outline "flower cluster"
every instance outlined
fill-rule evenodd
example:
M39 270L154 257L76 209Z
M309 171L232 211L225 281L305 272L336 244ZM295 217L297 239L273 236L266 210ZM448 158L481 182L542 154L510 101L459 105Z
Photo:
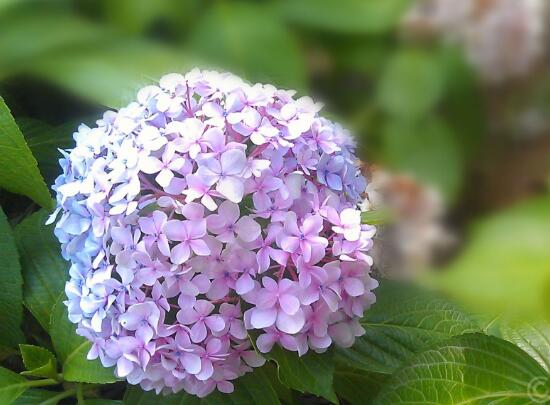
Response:
M250 85L229 74L194 70L186 75L170 74L161 79L159 85L141 88L136 101L116 112L106 112L93 129L82 124L75 134L76 148L63 152L63 173L55 182L58 207L51 220L58 217L55 232L61 243L63 256L71 261L70 280L66 285L69 319L78 325L77 332L93 342L88 358L100 358L104 366L116 366L116 375L149 390L173 392L183 390L201 397L213 391L232 392L232 381L265 361L250 343L253 335L259 352L268 353L275 344L302 355L310 349L322 353L333 343L348 347L364 332L358 321L366 308L374 302L376 281L369 276L371 260L368 254L375 228L361 223L357 204L366 185L355 163L354 144L346 130L318 116L320 106L305 97L296 99L293 92L279 90L269 85Z

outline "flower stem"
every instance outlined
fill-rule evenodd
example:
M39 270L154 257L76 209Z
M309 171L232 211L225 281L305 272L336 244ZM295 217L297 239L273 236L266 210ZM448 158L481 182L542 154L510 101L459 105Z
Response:
M42 380L38 380L28 381L25 385L28 387L39 387L55 385L60 384L60 381L59 381L52 379L40 379Z
M78 384L76 388L76 392L77 402L78 405L85 405L85 402L83 392L82 384Z

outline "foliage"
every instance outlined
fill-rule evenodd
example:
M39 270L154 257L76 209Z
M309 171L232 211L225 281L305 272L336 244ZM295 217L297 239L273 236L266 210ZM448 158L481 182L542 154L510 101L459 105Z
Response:
M305 397L323 397L315 400L356 404L439 403L546 403L550 390L550 352L548 247L550 243L550 202L548 197L536 198L477 221L467 233L472 237L455 260L427 281L449 295L402 283L380 280L376 302L361 321L366 332L353 347L300 357L283 350L272 351L265 366L235 381L235 393L228 395L217 393L201 400L183 393L160 398L156 394L115 380L112 370L86 358L90 343L76 334L63 304L68 268L50 226L45 225L52 203L48 188L58 173L58 148L70 148L76 124L96 119L98 111L119 107L135 97L135 90L170 71L184 71L196 64L231 69L245 77L327 95L330 110L350 124L360 137L364 157L407 172L439 189L451 205L465 206L468 169L480 151L487 122L483 112L480 86L461 54L432 44L401 43L398 24L408 0L198 1L106 1L66 0L48 2L30 1L0 1L0 252L0 403L25 405L66 403L107 404L252 404L303 403ZM394 220L382 211L363 215L364 223L380 224ZM475 312L490 308L491 321L487 326Z

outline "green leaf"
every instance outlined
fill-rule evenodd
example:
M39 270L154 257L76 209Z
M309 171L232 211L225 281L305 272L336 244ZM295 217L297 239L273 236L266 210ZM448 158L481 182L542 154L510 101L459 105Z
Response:
M397 25L402 14L409 4L409 0L302 0L298 1L292 0L287 0L282 3L282 7L285 17L291 21L309 27L351 34L380 34L391 30Z
M373 404L430 403L444 404L503 403L511 404L546 403L550 398L550 383L549 376L539 364L524 352L509 342L490 336L479 334L469 334L450 339L416 356L403 368L399 370L391 377Z
M57 54L34 63L29 72L37 76L50 81L84 98L112 108L118 108L126 105L135 99L138 90L146 85L155 83L162 75L172 72L179 72L184 73L193 65L193 59L180 51L176 52L151 42L141 41L120 40L115 38L109 42L67 53Z
M263 366L232 381L235 387L235 391L230 394L225 394L215 391L204 398L200 399L195 396L182 392L162 397L158 395L153 391L144 391L138 386L129 386L124 397L124 403L130 405L144 405L157 402L162 398L163 405L225 405L260 404L265 405L276 404L280 404L275 390Z
M94 25L69 13L45 9L34 4L27 7L20 7L0 16L0 53L3 57L0 61L0 77L24 72L40 59L49 57L54 53L70 53L85 44L96 43L101 43L109 38L108 33Z
M391 215L388 211L384 210L376 210L372 211L366 211L361 213L361 221L363 224L376 225L381 225L386 224L392 221Z
M76 130L79 123L71 122L58 126L53 126L41 121L29 118L17 119L17 121L29 147L36 159L41 172L47 184L52 184L57 176L61 174L61 169L58 160L62 157L58 149L67 149L74 146L74 142L72 135Z
M278 375L279 379L285 386L304 393L309 393L324 397L334 403L339 403L332 387L333 383L334 361L332 350L326 353L320 354L311 351L302 357L298 357L297 353L282 349L278 346L275 346L272 351L263 356L276 362L278 367Z
M383 111L396 118L411 120L424 116L437 105L443 93L445 81L445 74L440 61L434 54L414 49L405 49L399 51L390 59L379 84L378 93L378 103Z
M56 379L57 375L56 360L54 355L48 350L41 347L23 344L19 345L23 360L23 362L27 370L21 373L23 375Z
M0 187L14 193L26 195L40 205L46 208L50 208L52 204L51 196L38 169L36 161L27 145L23 136L2 97L0 95Z
M407 121L393 120L388 122L383 131L383 153L387 164L395 169L409 173L417 179L436 187L448 201L452 201L457 195L460 190L463 174L463 163L460 149L452 132L445 122L435 117L413 123Z
M275 18L271 9L264 4L236 3L226 4L219 1L205 13L203 18L198 22L191 36L191 49L211 63L218 65L223 69L228 69L250 80L273 83L296 88L300 90L306 88L305 77L305 68L301 53L294 39L279 20Z
M108 399L86 399L85 402L86 405L123 405L124 403L123 401Z
M0 325L2 325L2 332L0 335L0 346L5 346L14 347L20 342L25 341L21 328L21 324L23 316L22 295L22 286L23 282L18 254L11 228L3 211L0 206L0 252L2 252L2 259L0 262L0 286L2 286L2 292L0 295Z
M350 349L337 349L337 356L339 363L368 371L384 373L391 373L400 366L410 357L416 353L436 343L456 335L479 330L477 324L467 315L454 305L436 295L426 290L402 283L385 280L375 292L378 301L366 311L361 323L366 332L363 336L359 337Z
M550 260L550 197L544 196L517 205L479 220L471 229L468 236L469 242L459 257L446 268L441 271L429 274L429 281L440 287L443 291L461 300L475 312L483 312L495 315L504 313L511 318L519 317L524 320L535 320L550 316L550 302L549 298L550 284L550 273L547 268Z
M515 344L533 358L548 372L550 372L550 324L545 322L506 321L502 321L499 327L502 338Z
M337 365L334 375L334 388L339 397L344 399L353 405L363 405L372 401L389 377L388 374L376 373L349 367Z
M11 371L5 368L0 367L0 404L10 404L22 394L28 387L28 380L18 374Z
M15 227L15 236L20 255L24 283L23 288L23 297L25 305L45 330L49 330L49 325L52 309L59 295L63 291L68 275L69 264L61 258L59 243L53 233L53 225L45 226L48 214L45 210L41 210L28 217Z
M12 405L43 405L50 404L52 405L57 404L58 401L52 402L47 402L55 397L59 395L60 393L56 391L51 391L39 389L28 389L13 402ZM88 401L85 402L88 404Z
M98 359L90 360L86 358L92 344L86 338L76 335L76 326L69 321L67 309L63 302L64 293L62 293L53 308L51 317L50 328L50 335L56 352L62 364L63 376L64 380L75 382L98 383L110 383L116 381L113 368L104 368Z

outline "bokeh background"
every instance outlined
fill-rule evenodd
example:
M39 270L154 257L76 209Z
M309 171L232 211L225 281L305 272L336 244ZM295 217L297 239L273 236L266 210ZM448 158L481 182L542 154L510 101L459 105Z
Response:
M374 252L377 272L385 277L410 279L440 289L486 315L489 326L493 317L507 310L522 317L550 317L550 76L549 5L547 0L291 0L274 1L182 0L0 0L0 93L9 105L50 185L59 172L56 165L57 149L72 147L72 132L80 122L93 123L105 109L123 106L134 98L136 89L170 72L185 72L195 66L229 70L251 81L269 82L325 102L325 114L343 123L356 134L364 170L370 181L363 206L368 221L381 224ZM14 221L33 209L24 198L0 191L2 205Z

